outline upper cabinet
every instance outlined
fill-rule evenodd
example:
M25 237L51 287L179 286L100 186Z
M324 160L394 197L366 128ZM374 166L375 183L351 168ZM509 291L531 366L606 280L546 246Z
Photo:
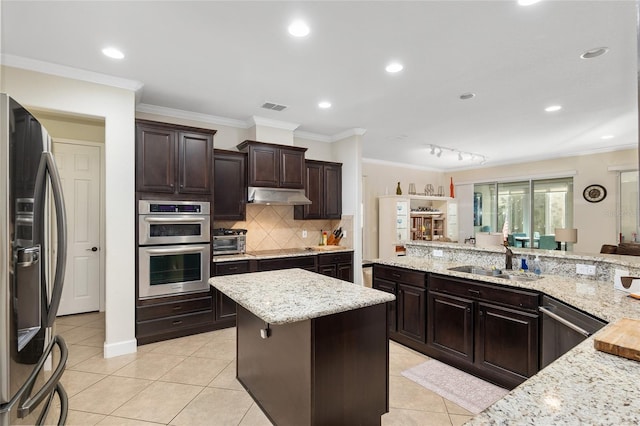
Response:
M211 194L213 153L213 137L216 131L212 130L199 129L143 120L136 120L136 188L137 192L193 194Z
M342 214L342 183L341 179L342 173L342 163L336 163L307 160L305 163L305 194L313 203L309 205L299 206L295 206L294 211L294 219L340 219Z
M248 153L248 186L262 187L285 188L301 189L304 188L305 155L306 148L271 144L247 140L237 146L238 149Z
M221 150L214 150L214 220L244 221L246 217L247 190L246 153Z

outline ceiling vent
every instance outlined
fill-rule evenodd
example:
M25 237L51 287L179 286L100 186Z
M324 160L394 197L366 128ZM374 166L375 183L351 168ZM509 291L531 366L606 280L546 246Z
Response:
M266 102L260 107L267 109L277 111L282 111L286 109L288 107L287 106L274 103L270 102Z

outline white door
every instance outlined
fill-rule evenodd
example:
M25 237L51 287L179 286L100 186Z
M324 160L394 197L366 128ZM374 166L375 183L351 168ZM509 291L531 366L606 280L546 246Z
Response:
M66 208L68 249L64 285L58 315L65 315L100 310L100 203L101 154L99 146L54 142L54 153L61 179Z

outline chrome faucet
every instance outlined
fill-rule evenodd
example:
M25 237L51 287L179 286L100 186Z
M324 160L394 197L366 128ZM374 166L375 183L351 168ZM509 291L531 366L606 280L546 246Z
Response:
M512 263L513 265L513 253L511 249L509 248L508 243L507 241L504 241L504 245L506 250L505 255L506 253L505 262L505 269L510 270L514 269L513 268Z

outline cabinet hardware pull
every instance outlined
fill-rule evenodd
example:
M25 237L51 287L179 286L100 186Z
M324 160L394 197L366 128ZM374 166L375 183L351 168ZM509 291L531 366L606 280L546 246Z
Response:
M182 309L182 306L180 305L176 306L174 306L173 309L175 311Z
M401 275L397 273L392 273L392 276L396 278L400 278Z
M182 320L175 320L177 321L173 321L172 324L173 325L178 325L182 324Z
M230 266L229 271L234 271L238 270L238 267L231 267Z
M467 307L466 310L467 313L471 312L471 311L470 307Z
M468 292L478 296L480 295L480 291L479 290L469 289L468 288Z
M479 312L479 316L483 316L484 315L484 311L480 310Z

